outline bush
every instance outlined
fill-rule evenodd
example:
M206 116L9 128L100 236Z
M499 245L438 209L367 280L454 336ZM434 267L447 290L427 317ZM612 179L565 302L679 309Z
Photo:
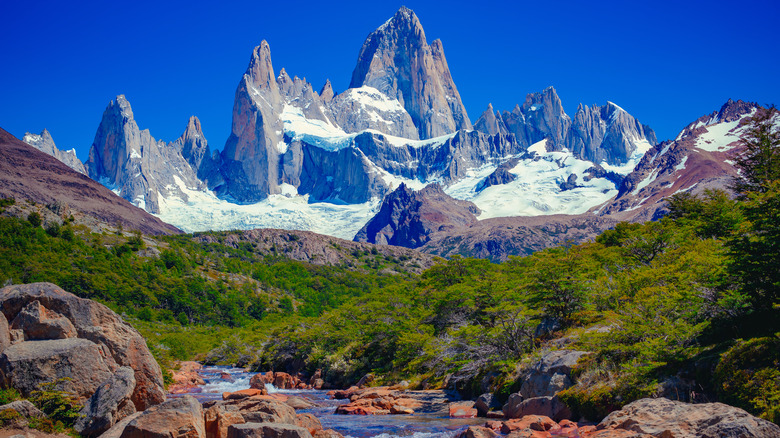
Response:
M4 405L20 399L21 399L21 395L16 389L11 387L11 388L0 389L0 405Z
M715 378L718 394L723 402L742 408L760 417L780 424L780 337L755 338L747 341L739 341L723 355L715 370Z
M28 215L27 219L28 221L32 226L36 228L41 226L42 222L42 220L41 215L37 212L32 212Z
M30 401L43 412L45 413L52 422L60 422L67 427L71 427L79 417L79 412L81 408L76 397L69 392L57 389L57 385L70 380L68 377L50 382L41 384L38 390L31 392Z

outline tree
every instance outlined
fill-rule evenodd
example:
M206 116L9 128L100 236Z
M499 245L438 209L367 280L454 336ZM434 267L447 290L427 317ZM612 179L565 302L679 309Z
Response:
M754 306L758 309L771 309L774 304L780 304L780 180L765 184L766 192L749 192L743 208L746 219L739 231L728 243L733 260L729 270L741 280L744 291L749 295Z
M768 108L759 108L748 124L745 132L740 139L741 149L739 155L735 157L735 163L741 172L732 184L732 188L744 199L748 192L758 192L762 193L768 191L768 184L774 181L780 180L780 131L775 125L780 123L780 113L773 105Z

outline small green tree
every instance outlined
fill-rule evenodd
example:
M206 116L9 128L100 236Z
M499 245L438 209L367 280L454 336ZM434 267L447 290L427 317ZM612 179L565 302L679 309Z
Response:
M741 148L740 153L735 158L736 165L740 170L740 175L733 181L732 188L744 198L748 192L764 192L768 190L768 184L774 181L780 180L780 131L775 125L780 122L779 112L773 105L768 108L759 108L752 118L740 140Z
M526 287L528 294L526 302L531 309L541 310L545 315L559 319L564 326L570 324L572 315L584 307L586 296L586 288L578 268L578 256L575 251L567 248L555 248L550 250L537 253L531 256L534 260L529 273L529 282Z
M28 221L32 226L36 228L41 226L42 222L42 220L41 215L37 212L32 212L28 215L27 219Z

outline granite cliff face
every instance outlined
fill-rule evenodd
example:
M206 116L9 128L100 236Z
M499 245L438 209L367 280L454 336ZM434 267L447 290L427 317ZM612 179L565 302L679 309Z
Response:
M368 36L360 51L357 64L353 72L350 88L373 87L391 98L397 99L410 115L422 139L428 139L451 133L460 129L471 129L471 124L449 70L441 41L436 40L429 46L419 18L409 9L402 6L393 17Z
M632 116L614 103L609 102L604 106L596 106L590 107L580 104L573 120L564 112L561 101L553 87L549 87L541 92L528 94L522 108L519 104L510 112L499 113L494 111L491 104L474 125L476 129L487 134L513 133L518 143L526 147L545 139L552 150L568 149L577 157L598 164L605 162L612 165L624 165L629 161L632 155L658 143L655 134L648 126L640 123Z
M74 149L66 151L58 149L55 144L51 135L48 130L45 129L38 135L27 132L21 140L41 151L56 158L76 171L83 174L87 174L85 166L78 158Z
M108 105L104 113L91 148L87 167L90 177L102 183L130 202L152 213L159 213L160 203L173 196L187 200L186 190L201 190L205 186L198 177L198 168L193 166L193 162L201 166L210 160L208 146L196 117L191 118L184 133L181 138L170 144L154 139L148 130L140 130L134 118L130 104L124 96L120 95Z

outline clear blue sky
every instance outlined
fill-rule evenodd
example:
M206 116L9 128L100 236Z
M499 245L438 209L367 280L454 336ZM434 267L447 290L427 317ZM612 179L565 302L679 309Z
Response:
M17 136L47 128L60 148L76 148L80 158L85 160L105 106L118 94L127 95L141 129L149 129L155 138L172 141L183 132L189 115L199 116L211 148L221 149L229 134L234 93L254 46L265 38L270 44L275 70L285 67L290 75L306 76L317 91L328 77L338 92L347 87L361 46L366 36L391 16L403 4L413 9L421 20L429 41L440 37L457 87L473 122L491 101L497 110L510 110L528 94L554 85L571 116L579 103L598 104L613 101L656 130L659 139L672 138L689 122L720 107L729 98L780 104L779 1L494 1L490 0L435 2L411 1L355 1L333 2L285 1L212 2L174 1L76 1L4 0L0 8L3 18L0 27L0 126Z

